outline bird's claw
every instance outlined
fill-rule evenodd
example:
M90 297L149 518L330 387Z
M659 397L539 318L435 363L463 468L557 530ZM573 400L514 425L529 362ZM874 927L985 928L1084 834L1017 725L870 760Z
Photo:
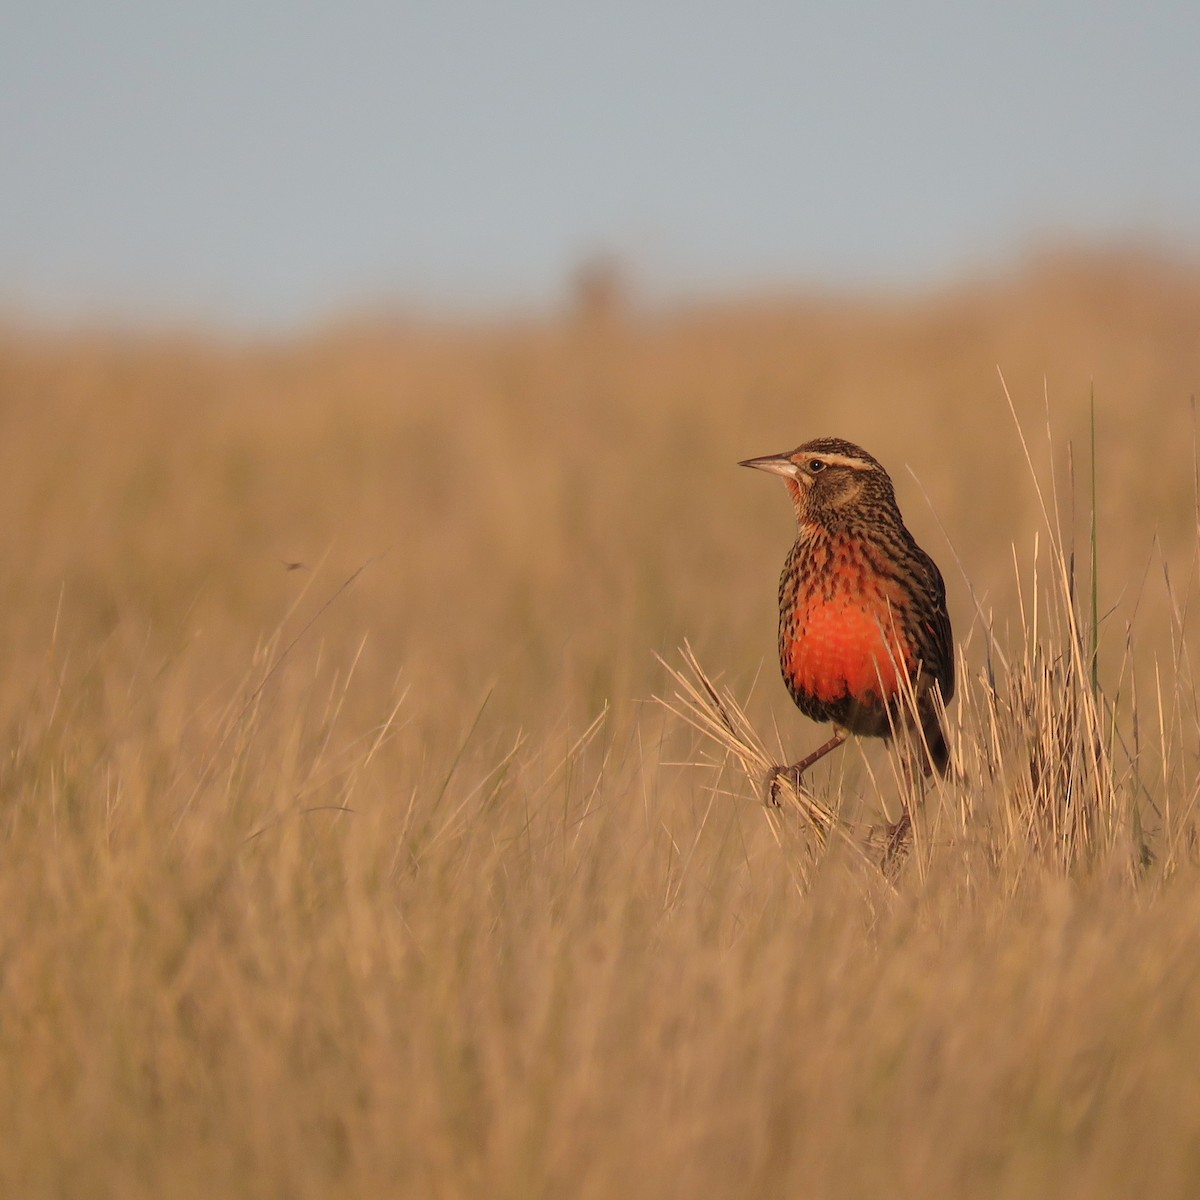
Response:
M774 765L768 770L765 777L763 786L764 792L764 804L768 807L782 807L782 800L779 794L781 781L785 782L798 792L800 788L800 776L793 766Z
M886 875L893 878L897 875L911 845L912 826L911 817L906 805L897 822L884 824L884 846L880 865Z

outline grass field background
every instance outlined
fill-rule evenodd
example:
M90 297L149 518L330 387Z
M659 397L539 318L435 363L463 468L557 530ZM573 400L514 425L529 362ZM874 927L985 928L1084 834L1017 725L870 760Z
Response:
M276 342L10 330L0 338L0 631L0 847L0 1192L33 1196L827 1197L1193 1197L1200 1186L1200 881L1198 860L1196 388L1200 382L1200 273L1129 254L1049 257L998 279L913 297L764 297L645 315L616 309L485 325L363 320ZM784 488L735 464L828 433L860 442L891 470L908 524L945 573L960 655L960 693L949 714L957 777L927 795L910 855L891 877L842 837L823 845L794 809L768 817L738 764L667 709L684 640L780 755L798 756L826 735L792 708L774 666L776 578L794 531ZM851 746L808 780L822 802L863 823L896 813L900 788L882 746ZM1097 678L1091 679L1095 577Z

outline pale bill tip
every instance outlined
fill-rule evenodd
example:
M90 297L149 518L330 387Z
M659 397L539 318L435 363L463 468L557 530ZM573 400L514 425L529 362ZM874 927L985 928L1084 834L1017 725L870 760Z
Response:
M738 465L762 470L782 476L795 476L797 468L790 458L784 455L771 455L741 461Z

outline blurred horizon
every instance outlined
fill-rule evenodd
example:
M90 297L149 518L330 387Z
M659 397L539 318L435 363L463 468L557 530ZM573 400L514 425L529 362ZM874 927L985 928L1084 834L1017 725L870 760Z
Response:
M639 303L784 291L917 292L1012 268L1045 248L1141 247L1194 260L1200 251L1200 161L1187 152L1200 110L1191 57L1200 40L1200 9L1181 3L1091 5L1068 0L1027 10L865 3L732 13L667 2L590 11L544 4L383 7L358 1L334 10L301 11L277 2L176 11L136 1L104 11L67 0L13 12L0 45L0 143L7 183L0 195L0 318L35 324L191 325L251 333L290 332L357 315L399 311L453 317L552 312L572 302L578 274L597 261L618 263Z
M583 260L565 273L557 292L540 303L452 304L382 295L330 306L289 322L246 322L232 314L121 310L101 307L70 313L49 313L0 301L0 335L54 339L176 340L238 344L298 344L312 338L439 331L465 334L510 328L550 328L578 322L635 326L710 316L735 319L802 309L826 313L940 309L947 304L972 303L989 296L1008 305L1022 294L1030 304L1038 287L1076 288L1090 278L1110 297L1114 288L1156 289L1174 279L1189 289L1200 282L1200 251L1126 237L1103 242L1031 242L1022 252L928 279L870 283L796 278L670 290L651 286L633 263L603 253Z

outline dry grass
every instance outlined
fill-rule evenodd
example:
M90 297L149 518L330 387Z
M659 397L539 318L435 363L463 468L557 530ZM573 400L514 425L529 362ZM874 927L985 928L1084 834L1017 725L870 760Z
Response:
M1192 1197L1200 1186L1200 872L1197 868L1197 509L1191 397L1200 376L1200 278L1156 264L1120 259L1048 262L1006 282L908 302L780 301L623 322L617 317L487 329L356 327L277 346L13 335L0 342L0 593L5 669L0 691L0 1077L0 1194L38 1196L849 1196ZM792 531L785 496L732 464L828 432L860 440L892 469L909 524L946 572L961 655L959 695L949 713L956 773L922 799L907 856L885 873L871 832L896 813L904 784L881 747L851 745L810 778L812 793L769 813L758 802L757 775L824 735L796 715L774 673L774 585ZM1096 393L1096 617L1093 621L1089 391Z

